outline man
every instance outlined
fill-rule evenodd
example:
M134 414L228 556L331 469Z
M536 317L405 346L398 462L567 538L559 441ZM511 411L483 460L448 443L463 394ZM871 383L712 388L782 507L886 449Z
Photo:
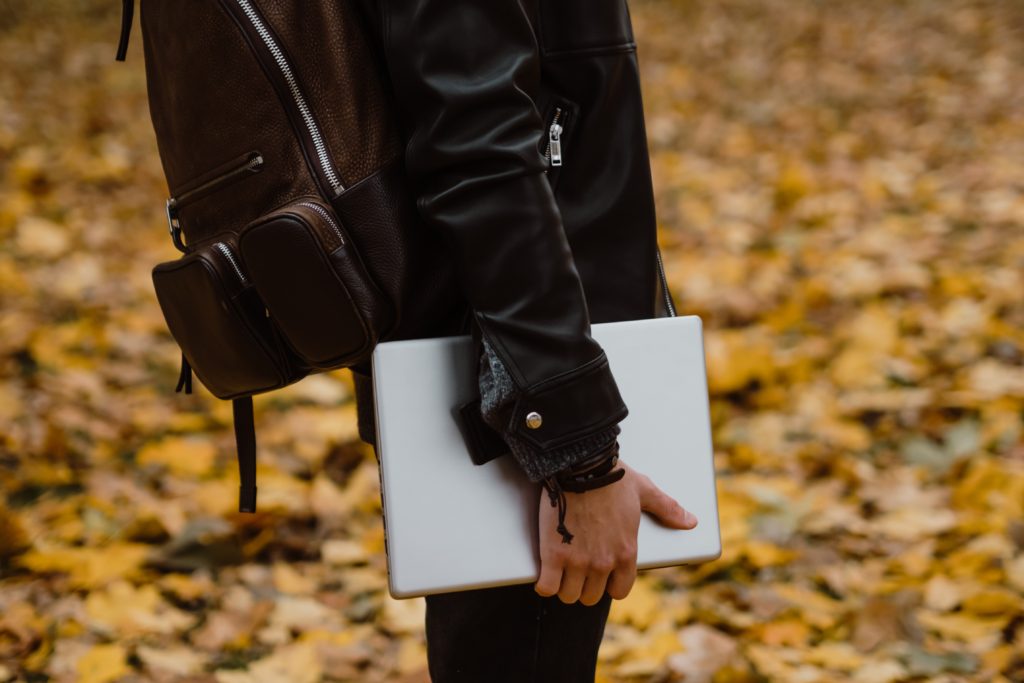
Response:
M546 487L540 502L541 573L536 583L427 596L426 628L430 672L434 683L461 681L592 681L611 599L627 596L636 575L636 541L641 509L652 511L664 524L685 530L696 525L694 516L618 458L618 424L627 414L605 354L590 334L591 322L646 318L675 313L657 252L653 198L633 34L625 0L361 0L399 109L407 142L405 161L421 217L444 236L454 257L458 279L469 308L463 334L474 325L481 338L480 380L482 421L499 434L528 477ZM373 423L369 367L355 368L361 438L373 443Z

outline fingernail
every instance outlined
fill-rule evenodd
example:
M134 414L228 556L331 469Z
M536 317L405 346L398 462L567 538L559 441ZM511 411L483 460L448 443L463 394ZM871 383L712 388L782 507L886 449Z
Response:
M692 512L685 510L683 518L684 524L689 527L696 526L698 520Z

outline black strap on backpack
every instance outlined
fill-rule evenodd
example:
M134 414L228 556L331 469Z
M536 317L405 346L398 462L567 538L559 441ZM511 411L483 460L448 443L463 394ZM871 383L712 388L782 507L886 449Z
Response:
M256 509L257 488L256 483L256 440L254 418L253 401L251 396L232 399L234 430L240 477L239 500L239 512L255 513ZM181 370L175 391L192 394L192 369L183 352L181 358Z
M134 0L122 0L122 14L121 29L117 52L115 59L118 61L125 61L134 15Z
M256 509L257 488L256 483L256 440L253 411L253 401L251 396L232 400L233 414L240 478L239 501L239 512L255 513Z

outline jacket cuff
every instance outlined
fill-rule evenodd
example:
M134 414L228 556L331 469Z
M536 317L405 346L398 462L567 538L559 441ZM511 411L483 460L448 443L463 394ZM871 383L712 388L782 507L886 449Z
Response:
M598 356L579 367L525 388L516 399L507 428L509 432L541 451L549 451L576 441L588 434L595 434L619 422L628 415L628 409L620 394L603 349Z
M459 407L463 429L474 463L482 464L509 452L530 480L537 482L588 459L613 444L621 430L617 422L627 414L603 353L588 363L522 390L515 383L504 363L484 336L482 340L479 371L480 397ZM521 438L515 417L518 410L528 406L545 409L552 419L542 441L547 447L537 446L537 438ZM544 408L556 399L562 402L558 410ZM524 427L532 431L540 431L546 420L541 412L541 424L536 428ZM595 391L602 378L609 383ZM551 429L562 421L560 430ZM605 413L598 413L603 404Z

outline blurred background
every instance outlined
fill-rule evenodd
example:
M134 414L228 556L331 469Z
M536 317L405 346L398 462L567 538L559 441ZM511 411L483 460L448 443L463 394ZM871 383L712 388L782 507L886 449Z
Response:
M699 314L705 322L725 554L712 564L643 571L628 599L614 603L600 657L599 682L1024 682L1024 2L1009 0L632 0L667 275L682 314ZM153 264L177 256L166 235L162 206L166 192L147 109L140 35L136 29L127 63L114 63L119 3L98 0L0 1L0 681L178 681L205 682L426 681L422 599L396 601L387 595L377 471L372 451L358 440L349 371L311 377L284 391L258 397L260 514L239 515L230 405L206 393L174 394L179 354L160 316L149 276Z

